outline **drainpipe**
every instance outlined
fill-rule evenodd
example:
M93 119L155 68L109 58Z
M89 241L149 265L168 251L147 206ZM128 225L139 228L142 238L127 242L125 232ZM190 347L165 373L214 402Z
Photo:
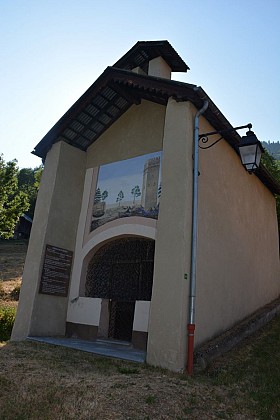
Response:
M198 177L199 139L199 119L200 115L204 113L208 106L208 101L205 100L202 108L196 113L194 121L194 156L193 191L192 221L192 233L191 256L191 275L190 284L189 307L189 322L187 326L188 336L188 349L187 372L191 375L193 371L194 338L195 324L195 309L196 287L196 271L197 249L197 221L198 199Z

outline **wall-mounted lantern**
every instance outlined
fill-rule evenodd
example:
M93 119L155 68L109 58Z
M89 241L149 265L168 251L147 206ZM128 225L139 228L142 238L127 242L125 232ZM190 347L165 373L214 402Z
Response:
M254 172L259 167L262 153L265 151L261 143L257 138L253 131L249 130L246 134L246 136L243 136L239 145L238 146L241 161L243 165L250 174Z
M240 129L249 128L245 136L242 137L240 142L237 146L242 163L245 168L248 172L250 174L256 171L259 167L262 153L265 151L261 143L257 138L252 130L251 132L252 124L248 124L246 125L237 127L219 131L215 131L199 135L199 139L204 145L209 141L208 137L214 135L227 133L239 130ZM204 146L198 145L202 149L207 149L213 146L221 140L223 139L223 135L217 140L212 143L212 144Z

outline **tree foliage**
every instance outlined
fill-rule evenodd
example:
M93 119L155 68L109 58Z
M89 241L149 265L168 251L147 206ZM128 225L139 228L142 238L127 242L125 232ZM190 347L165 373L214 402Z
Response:
M17 161L15 160L5 163L2 155L0 155L0 237L7 239L13 236L14 230L19 218L29 207L29 203L27 194L19 189L18 178L19 169L16 165Z
M24 168L18 171L18 184L19 190L27 194L29 203L29 208L27 212L26 212L29 217L33 218L36 202L37 196L42 175L43 169L43 165L35 168Z
M139 185L137 185L131 190L131 194L133 195L133 204L135 204L135 199L141 195L141 193Z
M160 200L162 191L161 182L158 188L158 200Z
M102 201L104 202L108 196L108 192L109 191L105 190L101 193L101 191L99 187L96 190L94 200L94 204L100 203Z
M108 196L108 191L106 190L104 190L101 195L102 201L105 201Z
M276 159L265 149L265 151L262 155L262 159L261 162L272 175L276 181L280 184L280 161ZM277 215L278 221L278 226L280 229L280 196L277 195L275 196L276 200Z
M269 154L273 156L276 160L279 160L280 158L280 143L279 141L275 142L271 142L269 141L267 142L263 141L262 143L263 147L267 150Z
M101 200L102 197L100 188L97 188L95 194L94 200L94 204L96 204L102 201Z
M118 195L116 201L117 202L119 203L119 207L121 202L124 198L124 194L122 190L118 193Z

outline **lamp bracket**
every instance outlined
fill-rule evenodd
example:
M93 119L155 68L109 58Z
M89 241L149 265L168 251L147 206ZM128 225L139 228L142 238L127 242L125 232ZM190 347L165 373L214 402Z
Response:
M206 144L209 140L209 138L208 137L213 135L220 134L228 133L234 131L242 129L247 128L250 130L252 128L252 124L250 122L249 124L232 128L218 131L214 131L202 134L199 135L199 141L200 141L204 144ZM221 140L223 139L223 134L222 136L211 144L211 145L203 147L204 146L199 145L200 148L203 149L208 149L215 145L216 144Z

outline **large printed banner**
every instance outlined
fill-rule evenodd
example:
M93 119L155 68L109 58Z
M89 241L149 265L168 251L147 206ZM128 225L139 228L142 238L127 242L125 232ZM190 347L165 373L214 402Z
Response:
M136 216L158 219L159 205L161 193L161 162L162 152L157 152L126 160L120 161L105 165L99 167L98 172L97 182L92 210L91 231L110 221L120 218Z

